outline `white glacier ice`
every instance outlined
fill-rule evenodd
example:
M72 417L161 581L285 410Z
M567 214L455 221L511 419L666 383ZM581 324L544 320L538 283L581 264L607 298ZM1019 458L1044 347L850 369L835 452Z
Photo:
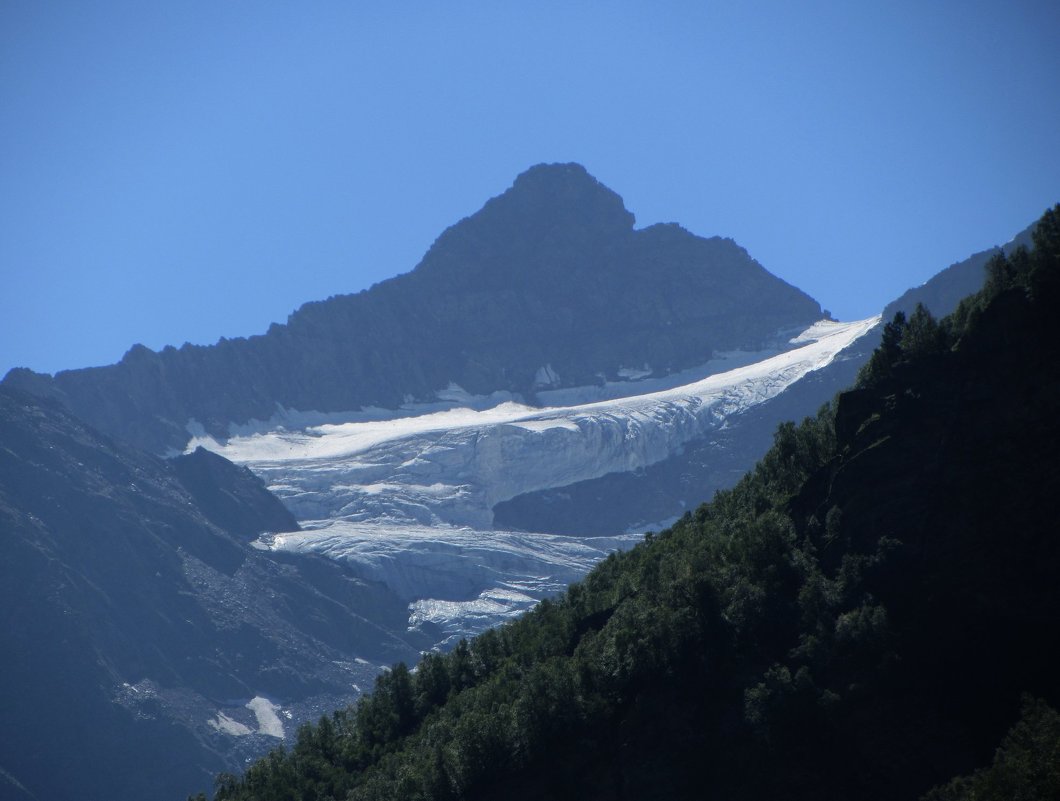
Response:
M410 626L429 621L443 629L442 645L452 644L462 636L472 635L530 608L541 598L553 595L580 578L598 561L612 551L630 547L642 537L632 534L583 538L548 534L502 531L485 531L439 524L430 526L344 520L306 521L304 531L265 535L254 544L257 548L295 553L318 553L346 563L361 578L384 583L410 604Z
M617 382L598 387L539 392L538 399L553 404L590 398L597 400L543 408L524 405L509 395L495 395L491 406L452 385L439 395L439 402L463 404L438 411L429 407L400 416L377 409L327 417L331 421L292 426L299 413L287 413L285 424L268 430L247 426L222 443L202 434L190 441L189 450L201 445L249 467L282 499L307 530L263 538L258 547L325 554L348 563L365 577L384 581L409 601L413 622L429 621L441 625L448 638L461 630L472 632L518 612L581 576L608 551L632 545L633 536L590 539L492 531L493 506L530 491L560 487L613 472L637 470L671 456L688 442L725 425L728 418L772 398L809 373L828 365L838 353L877 324L879 317L848 323L821 321L791 339L788 351L755 354L735 352L698 370L664 378Z

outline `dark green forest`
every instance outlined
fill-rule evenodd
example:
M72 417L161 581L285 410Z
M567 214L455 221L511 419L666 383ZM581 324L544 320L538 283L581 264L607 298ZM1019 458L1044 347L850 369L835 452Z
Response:
M983 289L941 321L923 309L893 318L855 386L800 424L780 425L772 449L740 483L628 552L611 555L581 582L517 620L443 654L426 654L414 670L401 663L379 677L374 693L300 731L289 749L278 749L238 776L217 779L218 800L361 799L911 799L1057 798L1060 777L1060 567L1056 500L1060 495L1060 205L1042 216L1031 249L992 259Z

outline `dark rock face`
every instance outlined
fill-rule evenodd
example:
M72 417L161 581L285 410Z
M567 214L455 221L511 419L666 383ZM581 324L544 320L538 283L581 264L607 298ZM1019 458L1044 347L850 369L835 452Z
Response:
M279 559L244 544L257 531L296 528L290 517L252 474L212 454L192 454L173 465L100 436L57 404L0 386L0 604L5 620L0 629L0 705L4 719L0 765L12 787L23 787L28 798L174 798L204 785L217 770L239 770L247 756L258 755L279 741L260 733L237 738L208 726L220 709L254 719L243 705L255 695L274 699L293 712L290 728L350 699L352 680L368 682L376 667L357 668L356 657L379 663L412 658L425 644L406 632L407 610L388 590L358 581L339 564L311 557Z
M783 328L805 325L823 316L818 303L770 274L731 240L698 237L673 224L637 230L620 197L597 182L580 165L538 165L517 178L510 190L488 202L481 211L444 231L414 271L379 284L366 291L307 304L265 335L156 352L135 345L116 366L62 372L52 378L14 369L4 381L34 393L55 396L93 425L157 452L186 444L188 420L195 419L216 435L225 435L229 423L271 418L279 405L303 410L344 411L370 405L396 407L409 397L427 399L453 381L474 394L506 389L532 400L543 367L551 367L555 386L577 386L615 377L619 369L646 365L660 375L707 361L712 351L753 346Z
M241 467L214 453L200 447L193 452L173 459L169 465L183 486L193 497L200 511L213 523L242 539L253 540L263 532L286 532L300 529L295 518L249 469Z

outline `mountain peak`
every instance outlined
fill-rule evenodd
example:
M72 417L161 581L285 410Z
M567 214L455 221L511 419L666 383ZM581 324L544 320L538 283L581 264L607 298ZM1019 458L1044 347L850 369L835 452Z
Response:
M618 197L614 192L606 187L590 174L584 166L575 162L566 163L541 163L530 167L515 178L512 190L532 191L580 188L597 191L601 190L611 196Z
M531 166L517 176L515 180L516 184L526 181L537 180L558 180L571 179L599 183L592 177L584 166L576 162L555 162L549 163L543 162Z
M372 405L396 408L411 398L429 400L450 382L481 396L502 390L533 399L540 370L547 365L566 387L595 385L602 379L616 379L625 367L648 364L661 376L706 362L716 352L757 345L781 330L808 325L821 316L817 302L772 275L729 241L701 239L673 225L638 230L621 197L576 164L539 164L521 173L505 191L442 233L416 268L364 292L307 304L263 336L191 350L132 348L117 366L65 373L48 380L14 372L12 383L56 396L102 430L132 438L154 452L185 447L188 420L195 420L216 436L225 436L230 424L270 418L277 408L344 412Z
M543 163L531 167L519 175L508 190L488 203L486 209L494 206L519 216L528 222L541 221L557 222L561 220L608 230L632 230L635 220L634 215L625 208L622 198L591 175L584 166L576 163Z

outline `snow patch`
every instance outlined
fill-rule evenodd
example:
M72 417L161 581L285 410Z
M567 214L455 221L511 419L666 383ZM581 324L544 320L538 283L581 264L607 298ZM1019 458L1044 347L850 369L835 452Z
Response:
M218 712L216 717L208 721L209 725L216 730L225 734L236 736L245 736L255 733L253 729L231 718L223 712Z
M282 714L289 719L293 717L291 713L282 709L277 705L262 696L256 696L243 706L254 714L256 721L256 728L251 727L231 717L223 711L219 711L215 717L207 721L209 726L222 733L237 737L259 734L281 739L285 737L284 727L278 713Z
M281 711L280 707L262 696L256 696L244 706L253 712L257 720L258 726L258 733L281 739L285 737L284 726L277 713Z

